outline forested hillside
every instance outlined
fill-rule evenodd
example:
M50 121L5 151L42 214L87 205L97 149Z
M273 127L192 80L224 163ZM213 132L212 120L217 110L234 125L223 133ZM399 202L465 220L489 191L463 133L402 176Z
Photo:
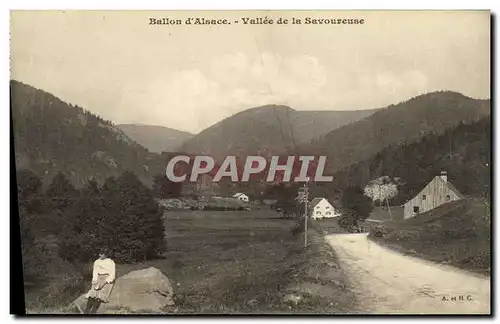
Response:
M152 152L158 153L165 152L174 152L187 140L193 136L193 134L166 127L149 125L131 124L120 124L116 126L119 128L129 137Z
M490 101L473 99L452 91L442 91L422 95L378 111L366 118L355 123L334 130L325 135L322 139L304 147L304 149L329 156L329 169L333 172L338 171L360 161L367 159L376 154L383 149L394 145L407 144L417 141L428 133L440 134L462 122L468 124L490 114Z
M265 156L294 150L300 144L304 144L325 134L334 129L362 119L374 113L376 110L334 111L297 111L287 106L277 105L268 105L259 107L248 109L225 119L201 132L190 139L182 146L181 150L193 153L206 153L219 158L229 155L245 156L259 153Z
M323 186L317 190L325 191L342 188L349 185L365 186L367 182L381 176L399 177L406 183L400 187L400 193L392 204L399 204L414 196L420 190L435 176L442 170L448 171L448 179L456 188L464 194L478 197L483 196L490 190L491 166L491 122L488 116L478 121L470 124L460 124L454 128L447 130L442 135L430 134L425 136L419 141L409 144L396 145L384 149L368 159L357 163L334 174L334 183Z
M46 92L16 81L11 81L10 85L16 165L18 169L27 168L43 179L45 185L60 171L67 175L75 185L82 186L89 177L101 182L110 176L117 176L126 169L135 173L144 183L151 184L153 175L162 171L152 169L164 167L157 154L149 153L145 148L131 140L118 128L111 123L77 106L66 103Z

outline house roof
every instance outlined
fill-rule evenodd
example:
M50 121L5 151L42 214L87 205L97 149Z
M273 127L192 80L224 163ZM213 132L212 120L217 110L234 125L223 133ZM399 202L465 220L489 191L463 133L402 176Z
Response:
M453 191L458 197L462 199L465 198L463 194L461 194L458 190L449 180L445 181L438 175L439 176L436 176L429 182L415 195L404 204L403 205L403 206L407 204L408 202L412 200L420 194L431 182L435 180L439 182L441 182L446 186L447 186L449 190Z
M453 185L450 181L446 181L446 183L440 176L436 176L437 179L442 182L452 191L460 198L464 198L464 197Z
M328 200L324 198L320 197L316 197L318 198L314 198L310 203L311 208L312 207L315 207L318 203L324 199L328 202Z
M237 198L243 195L246 196L244 193L237 193L232 196L233 198Z

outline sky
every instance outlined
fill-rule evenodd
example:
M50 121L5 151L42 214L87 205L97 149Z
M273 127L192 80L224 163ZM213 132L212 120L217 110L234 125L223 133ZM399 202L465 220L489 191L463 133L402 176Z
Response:
M353 110L379 108L425 93L440 90L452 90L474 98L490 98L490 13L484 11L191 11L11 11L11 78L49 92L67 102L78 105L117 124L128 123L159 125L196 133L240 111L267 104L283 104L298 110ZM149 19L164 17L184 20L189 17L228 19L232 25L149 25ZM364 25L304 25L305 17L320 19L353 18L364 19ZM274 19L273 25L244 25L243 17ZM289 24L275 24L279 17L289 19ZM304 24L290 24L291 18L301 18Z

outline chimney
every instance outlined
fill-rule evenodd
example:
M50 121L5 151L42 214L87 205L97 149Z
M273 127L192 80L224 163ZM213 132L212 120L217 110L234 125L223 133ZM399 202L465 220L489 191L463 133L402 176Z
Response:
M445 171L441 171L440 176L442 180L446 183L447 181L447 172Z

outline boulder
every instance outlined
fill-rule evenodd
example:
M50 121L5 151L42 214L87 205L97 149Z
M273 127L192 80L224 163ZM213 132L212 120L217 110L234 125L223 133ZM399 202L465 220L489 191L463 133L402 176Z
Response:
M294 305L298 305L299 302L302 301L303 297L297 294L294 294L293 293L285 295L283 301L286 303L293 303Z
M175 305L173 299L173 289L169 279L157 268L151 267L150 268L133 271L117 279L110 295L108 303L101 303L97 312L98 314L115 313L164 313L166 308ZM84 312L86 306L87 300L84 293L74 301L71 308L80 313Z

